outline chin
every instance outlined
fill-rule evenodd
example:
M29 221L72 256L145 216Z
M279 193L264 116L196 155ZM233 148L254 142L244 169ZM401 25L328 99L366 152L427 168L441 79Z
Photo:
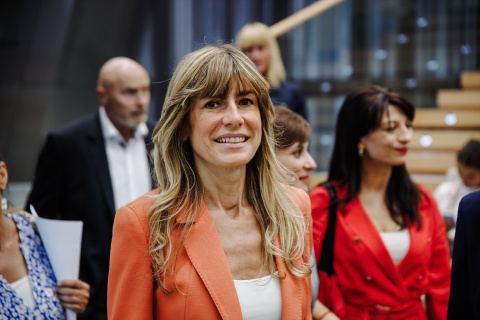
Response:
M301 189L306 192L308 192L309 191L308 186L307 184L302 182L298 182L294 187L299 188L297 189Z

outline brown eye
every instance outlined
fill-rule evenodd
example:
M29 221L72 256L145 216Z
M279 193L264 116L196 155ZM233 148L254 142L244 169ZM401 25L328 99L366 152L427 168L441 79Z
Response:
M219 103L215 101L210 101L206 103L204 107L210 109L217 108L215 107L219 106Z
M253 103L254 102L250 99L246 98L242 99L241 99L239 103L240 105L245 106L252 105Z

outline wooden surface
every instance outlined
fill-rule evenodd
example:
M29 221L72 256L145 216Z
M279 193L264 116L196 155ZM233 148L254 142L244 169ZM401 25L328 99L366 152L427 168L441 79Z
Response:
M480 71L465 71L461 73L460 79L462 87L463 88L467 90L480 90Z
M414 122L413 121L414 128L461 128L465 129L469 128L476 129L480 129L480 111L470 110L449 111L440 109L417 109L416 112ZM456 123L451 125L447 125L445 121L447 115L451 118L456 118Z
M480 110L480 90L466 90L446 89L442 89L437 92L437 104L440 109L450 109L454 110L465 109L469 109Z
M470 130L458 130L442 129L444 130L415 128L410 146L411 149L424 150L459 151L470 139L475 139L480 141L480 130L476 131ZM425 142L429 140L431 137L431 145L422 147L421 140Z
M441 151L437 151L421 150L423 151L410 150L408 154L406 166L408 171L411 173L436 174L445 174L447 170L451 167L456 166L456 152Z

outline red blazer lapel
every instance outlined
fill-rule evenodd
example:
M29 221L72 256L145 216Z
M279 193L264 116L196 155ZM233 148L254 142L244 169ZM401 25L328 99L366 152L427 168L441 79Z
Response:
M224 251L212 218L204 202L202 200L200 211L195 223L185 241L185 249L193 265L203 282L223 319L242 319L242 314L234 283Z
M410 246L409 250L404 258L398 266L400 272L405 279L412 272L412 268L418 265L418 260L427 259L425 255L425 245L431 245L432 239L428 232L428 222L423 219L422 222L422 229L419 230L417 224L413 224L409 226L410 240Z
M404 282L397 267L394 263L383 242L378 231L371 221L364 209L358 197L356 199L347 204L342 211L349 212L343 215L345 222L353 232L352 237L352 245L360 245L359 250L363 246L369 250L385 273L396 284ZM353 206L353 209L348 207Z

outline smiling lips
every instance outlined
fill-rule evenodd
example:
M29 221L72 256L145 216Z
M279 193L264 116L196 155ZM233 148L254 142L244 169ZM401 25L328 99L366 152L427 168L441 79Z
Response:
M221 143L242 143L246 141L247 139L247 137L230 137L228 138L220 138L215 140L216 142Z
M396 149L399 153L406 154L408 152L408 148L396 148Z

